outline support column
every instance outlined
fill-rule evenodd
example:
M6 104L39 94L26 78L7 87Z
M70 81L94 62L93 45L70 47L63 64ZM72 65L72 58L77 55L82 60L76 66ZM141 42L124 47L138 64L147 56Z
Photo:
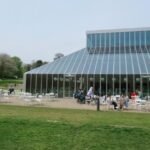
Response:
M75 74L74 81L74 92L76 92L77 91L76 86L76 76Z
M59 73L57 76L57 93L59 96Z
M140 89L141 93L143 93L142 82L142 76L140 76Z
M99 87L100 85L99 90L100 97L102 95L101 86L101 74L100 76L100 82Z
M54 92L53 89L54 91L53 86L53 81L54 83L53 78L53 73L52 76L52 90L51 88L52 91L50 92Z
M128 92L128 76L126 74L126 95L130 94Z
M30 93L32 93L32 90L31 92L32 88L32 74L30 74Z
M106 96L107 94L107 74L106 76Z
M119 74L119 94L122 95L121 88L121 74Z
M26 88L27 84L26 86L27 83L26 79L27 81L27 74L24 74L23 81L23 87L22 91L23 89L26 93Z
M135 76L133 74L133 90L135 93Z
M65 97L65 76L63 74L63 97Z
M42 73L41 76L41 81L40 92L42 95L42 90L43 78Z
M48 93L48 73L46 76L46 93Z
M88 85L89 87L88 82L88 73L87 76L87 93L89 88Z
M37 73L35 76L35 94L37 90Z

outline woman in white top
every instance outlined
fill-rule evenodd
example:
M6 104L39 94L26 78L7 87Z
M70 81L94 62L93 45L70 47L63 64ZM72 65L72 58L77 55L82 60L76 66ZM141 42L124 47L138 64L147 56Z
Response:
M87 96L92 97L94 96L93 88L92 85L87 93Z

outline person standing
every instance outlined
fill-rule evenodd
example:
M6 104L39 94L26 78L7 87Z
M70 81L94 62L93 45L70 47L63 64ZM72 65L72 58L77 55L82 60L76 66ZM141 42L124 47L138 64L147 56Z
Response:
M120 110L122 110L124 105L124 96L123 94L120 98Z
M93 87L91 86L87 93L87 96L91 98L95 97L94 96L94 94Z

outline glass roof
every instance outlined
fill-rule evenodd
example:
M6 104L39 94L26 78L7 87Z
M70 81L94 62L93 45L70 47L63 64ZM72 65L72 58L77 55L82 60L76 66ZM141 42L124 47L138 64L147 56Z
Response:
M113 53L89 54L86 48L85 48L71 54L67 56L65 56L50 63L34 69L28 72L25 73L28 74L150 74L150 54L148 49L147 52L149 53L117 53Z

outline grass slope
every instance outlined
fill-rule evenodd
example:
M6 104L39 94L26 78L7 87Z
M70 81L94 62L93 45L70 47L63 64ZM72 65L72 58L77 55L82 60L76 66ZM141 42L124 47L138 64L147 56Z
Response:
M149 150L150 146L150 114L142 113L134 113L112 112L103 112L89 111L62 109L39 108L31 107L24 107L12 106L0 105L0 149L5 150L17 150L15 149L24 150L104 150L113 150L111 149L120 150L142 150Z

